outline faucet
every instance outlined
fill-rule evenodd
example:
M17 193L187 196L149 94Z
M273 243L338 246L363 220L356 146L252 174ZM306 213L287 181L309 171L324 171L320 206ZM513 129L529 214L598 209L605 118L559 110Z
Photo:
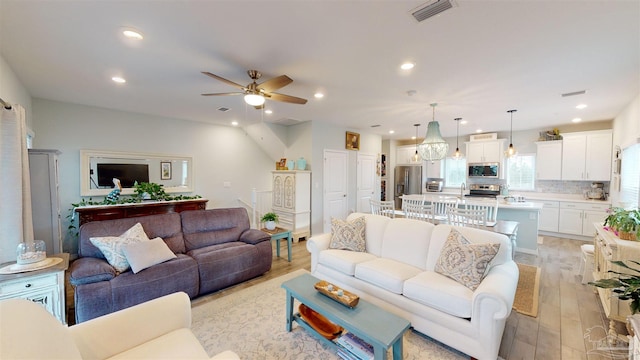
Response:
M460 199L462 200L464 197L464 190L466 190L466 184L463 182L462 181L460 188L461 193L460 194Z

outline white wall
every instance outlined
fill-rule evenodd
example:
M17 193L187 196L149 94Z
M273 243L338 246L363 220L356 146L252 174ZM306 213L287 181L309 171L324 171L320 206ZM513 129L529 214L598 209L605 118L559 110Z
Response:
M640 141L640 94L614 119L613 126L613 139L614 151L616 146L620 147L622 149ZM620 194L616 186L611 186L610 197L613 204L617 205L620 199ZM613 175L614 181L617 181L615 174L614 177ZM624 165L624 158L622 162Z
M209 200L207 208L235 207L240 205L239 198L250 204L251 188L263 190L271 187L270 171L274 169L274 163L242 129L119 111L40 99L33 99L35 141L34 148L50 148L61 150L59 174L62 217L67 215L70 204L80 201L80 187L79 150L84 149L142 152L193 156L194 162L195 193ZM66 251L76 252L75 240L66 234L64 242ZM63 229L67 228L67 220L63 218ZM227 188L223 186L224 182L230 182L231 186Z

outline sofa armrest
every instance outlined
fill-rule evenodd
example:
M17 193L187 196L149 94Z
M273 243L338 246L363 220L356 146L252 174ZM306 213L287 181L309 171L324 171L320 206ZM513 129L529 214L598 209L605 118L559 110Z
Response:
M75 286L103 281L108 281L112 279L116 276L116 270L106 261L107 260L89 257L83 257L85 258L80 258L72 262L69 270L70 274L70 283Z
M75 325L70 327L69 330L83 358L88 359L105 359L150 341L163 335L179 329L191 327L191 307L188 295L183 292L168 295Z
M254 245L264 241L270 241L271 237L270 235L262 231L255 229L248 229L241 234L239 241L245 242L245 243Z
M306 246L311 255L311 272L314 273L319 259L319 255L321 251L329 248L331 237L331 233L322 234L310 237L308 241Z
M481 317L486 319L480 322L502 319L506 319L509 315L513 304L519 276L519 271L515 262L510 261L505 263L492 267L487 275L482 281L474 293L472 299L472 319Z

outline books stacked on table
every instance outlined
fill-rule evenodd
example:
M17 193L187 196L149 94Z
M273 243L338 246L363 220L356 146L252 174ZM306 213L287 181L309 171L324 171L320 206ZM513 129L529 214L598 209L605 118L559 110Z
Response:
M341 336L335 340L334 340L338 347L337 355L343 359L348 360L374 360L374 351L373 346L367 343L363 340L350 332L346 332Z

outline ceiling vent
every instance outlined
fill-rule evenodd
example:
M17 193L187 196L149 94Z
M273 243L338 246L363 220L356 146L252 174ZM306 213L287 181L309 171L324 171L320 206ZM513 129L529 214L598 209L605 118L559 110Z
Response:
M222 112L226 112L230 110L229 108L223 107L219 107L217 110Z
M429 18L439 14L457 5L453 0L432 0L410 11L413 17L419 22L423 21Z
M561 94L562 97L567 97L572 96L581 95L586 93L586 90L581 90L583 91L578 91L572 92Z

